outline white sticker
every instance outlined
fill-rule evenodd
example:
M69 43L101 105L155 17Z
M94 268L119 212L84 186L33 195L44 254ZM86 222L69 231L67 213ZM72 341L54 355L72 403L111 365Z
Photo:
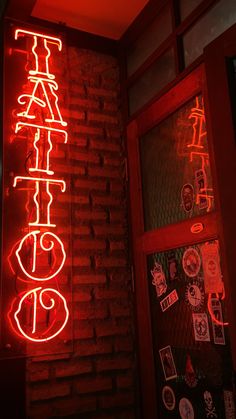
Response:
M205 391L203 396L204 396L205 407L206 417L209 418L218 418L218 415L217 415L213 400L211 393L209 391Z
M203 244L200 248L202 260L203 269L204 277L205 293L221 293L223 290L223 284L221 271L220 264L220 260L218 246L218 241Z
M190 307L193 311L199 311L203 305L204 303L204 293L203 289L201 285L198 281L192 281L186 286L185 298Z
M165 347L159 350L159 353L161 361L164 374L166 382L167 381L177 377L177 374L175 365L171 349L170 345Z
M185 274L190 277L194 277L198 275L201 265L201 261L200 256L196 249L194 248L189 248L184 252L182 260L182 264Z
M210 341L210 337L208 321L207 314L205 313L194 313L192 314L193 320L193 327L194 331L195 341Z
M182 419L194 419L194 410L192 405L190 401L186 398L181 398L180 402L179 403L179 409L180 415Z
M225 345L225 337L223 324L223 320L222 309L220 301L216 298L211 298L210 304L211 306L211 312L213 316L212 319L212 323L213 335L214 343L220 345Z
M166 280L165 275L162 268L161 264L155 262L154 268L151 272L153 278L152 283L156 288L156 292L158 298L159 297L166 292L167 288Z
M177 301L179 300L178 295L176 290L174 290L169 294L161 301L160 300L160 305L163 313L165 311Z
M166 409L170 411L174 410L176 401L175 399L175 395L171 387L167 386L164 386L162 392L162 396L163 404L165 405Z
M224 396L225 412L225 418L228 419L235 419L236 415L233 392L228 390L224 390L223 392Z

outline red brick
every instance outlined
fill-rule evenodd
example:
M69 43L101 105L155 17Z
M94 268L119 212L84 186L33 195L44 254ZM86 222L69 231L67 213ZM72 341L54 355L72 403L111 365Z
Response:
M85 148L86 147L88 142L86 138L77 137L76 135L72 135L74 136L71 138L69 138L70 144L75 145L79 147Z
M93 338L94 334L94 331L92 326L81 324L81 322L74 322L74 338L77 339L86 339Z
M126 393L128 392L126 391L125 393L115 394L116 395L105 396L101 397L100 402L100 406L103 408L108 408L124 406L128 406L133 404L134 402L134 396L133 392Z
M108 138L120 139L121 135L121 131L120 129L112 128L108 127L110 128L106 128L106 134Z
M99 372L105 371L122 370L126 370L132 368L132 361L128 358L122 357L124 358L107 359L103 359L97 360L96 365L96 370Z
M78 343L77 343L75 347L76 351L78 352L79 356L90 356L94 355L111 354L113 350L112 343L108 342L102 342L98 343L98 342L90 344L91 343L85 343L82 341Z
M74 249L85 250L105 250L106 248L106 241L104 240L95 240L97 239L91 240L82 240L76 239L78 240L74 240L73 247Z
M106 189L107 183L108 182L99 180L100 181L95 181L87 180L77 179L74 184L77 189L96 190L105 191Z
M86 412L92 412L96 410L97 404L96 397L88 396L78 397L78 395L75 396L77 397L71 397L68 399L57 400L54 404L54 415L50 415L53 417L58 419L60 417L67 418L71 416L72 416L79 418L77 419L82 418L81 415L82 414ZM44 419L49 418L42 416L44 417L38 418L40 419Z
M74 266L80 266L78 267L86 266L84 267L89 266L91 265L91 259L89 257L83 256L79 256L81 257L75 257L73 258L73 262ZM69 260L69 265L71 265L71 263Z
M119 376L118 375L116 379L117 387L118 388L127 388L132 387L134 383L134 379L132 374L128 373L129 374Z
M110 102L104 101L103 106L104 111L113 112L118 112L118 106L116 102Z
M73 152L70 153L71 160L72 159L83 162L87 162L97 164L100 162L100 159L98 155L97 154L89 153L81 153L73 151Z
M73 232L74 235L83 236L87 236L91 234L91 228L88 226L80 226L76 227L72 226Z
M120 335L125 335L130 332L130 328L128 324L126 325L115 325L113 321L108 320L104 320L103 323L96 326L96 333L97 337L113 336Z
M73 84L70 85L72 86L69 86L71 92L71 96L70 96L71 98L73 94L80 95L86 94L85 93L85 89L83 85L82 84L80 85L76 84L73 80Z
M104 391L113 389L112 388L112 379L108 377L98 377L94 379L84 380L83 380L76 382L75 387L76 387L76 391L78 394L91 393Z
M112 195L106 196L96 196L92 194L92 200L94 207L95 205L106 206L116 206L114 207L121 206L122 204L122 200L119 198Z
M108 165L114 167L118 167L122 165L122 163L123 163L121 158L119 157L116 158L112 157L104 156L104 165Z
M110 221L113 222L122 222L126 219L125 212L123 211L117 210L119 211L114 210L110 210Z
M72 105L76 105L79 107L86 109L99 109L100 104L98 100L86 99L72 96L70 99L70 104Z
M85 112L84 112L77 110L67 109L63 109L63 115L65 118L66 119L70 118L78 120L84 120L85 118Z
M117 96L117 92L113 91L114 90L109 90L100 88L88 87L87 90L89 95L93 96L108 97L116 98Z
M97 406L96 398L94 397L89 396L89 397L84 396L80 399L76 394L76 397L71 397L68 399L65 398L61 400L57 400L55 405L58 413L56 417L67 417L71 415L75 416L79 418L78 414L79 415L82 413L95 411ZM42 416L42 417L38 419L46 419L46 416ZM55 414L50 416L55 417Z
M120 170L116 168L114 170L114 168L96 167L90 167L89 166L88 171L89 176L94 177L120 178Z
M88 306L84 307L79 306L76 314L75 317L80 320L97 319L105 319L108 315L108 311L107 307L103 305L97 306L98 305Z
M132 352L133 350L133 339L132 341L131 337L120 337L116 339L115 344L115 351L118 352Z
M94 232L96 236L122 236L125 234L125 230L123 226L117 225L110 225L106 224L108 225L98 226L94 226Z
M53 416L53 407L48 401L45 403L41 402L39 405L38 403L28 407L27 416L27 417L31 418L36 419L48 418Z
M124 188L124 183L121 178L121 180L119 181L114 181L110 182L110 191L111 193L116 192L123 192Z
M86 275L79 275L73 276L73 282L76 284L102 284L106 283L107 279L105 274L88 274Z
M84 361L73 360L69 361L60 363L56 365L55 372L56 377L63 377L78 376L82 374L90 373L92 370L92 363L89 361Z
M103 136L103 128L101 127L94 127L83 125L77 125L77 126L73 128L73 132L77 133L82 134L92 135Z
M110 299L108 300L117 299L123 299L127 300L128 296L128 292L125 290L120 290L102 289L96 289L95 292L95 297L97 300Z
M113 152L120 152L120 145L115 143L112 143L108 141L104 141L97 139L90 139L90 147L91 149L108 151Z
M32 401L45 400L51 399L57 397L67 396L71 393L70 384L71 383L65 382L61 383L53 383L53 385L44 384L42 385L38 384L38 386L32 389L31 392L31 399Z
M114 304L110 304L110 308L111 316L115 318L116 317L126 317L130 316L131 312L131 307L123 304L113 303Z
M73 298L74 302L86 302L91 301L91 293L89 292L74 290L73 291Z
M87 195L79 195L77 196L73 195L69 195L61 194L63 195L59 195L57 199L60 202L66 202L74 204L87 205L89 204L89 196Z
M91 122L99 122L109 124L118 124L119 120L118 120L117 116L113 116L105 114L106 113L96 113L88 112L88 121Z
M107 218L107 213L104 211L96 211L80 210L76 210L75 213L77 219L81 219L83 221L87 220L100 221L105 221Z
M126 267L127 265L127 261L125 257L116 257L112 256L106 257L98 256L96 257L95 258L95 263L96 267L112 268L115 267L119 268L120 267Z
M125 250L125 242L123 241L110 241L110 251L112 252Z
M48 380L49 376L49 365L45 363L41 364L43 365L35 364L32 366L31 367L29 372L30 376L30 381L32 382L39 381Z

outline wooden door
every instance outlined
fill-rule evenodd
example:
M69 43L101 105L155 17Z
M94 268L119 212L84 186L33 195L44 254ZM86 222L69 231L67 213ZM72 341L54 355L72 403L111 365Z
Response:
M221 225L221 211L215 173L216 163L214 158L213 135L208 135L209 110L204 66L201 65L131 122L128 127L128 147L130 182L130 199L133 239L140 374L142 397L142 417L148 419L180 417L184 419L210 417L225 418L225 406L233 411L232 349L229 330L233 325L233 312L227 308L231 306L229 293L225 296L225 289L228 290L228 274L225 268L225 245Z

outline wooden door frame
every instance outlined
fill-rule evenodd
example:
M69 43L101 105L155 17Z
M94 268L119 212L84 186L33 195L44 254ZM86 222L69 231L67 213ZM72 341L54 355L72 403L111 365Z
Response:
M236 265L235 261L236 255L236 134L233 122L229 84L227 60L232 57L236 57L236 25L234 25L205 48L204 53L207 93L206 109L208 116L207 120L208 124L207 128L209 143L212 148L215 166L213 172L217 200L221 216L219 226L219 232L221 241L222 267L223 275L226 291L228 316L230 324L229 330L231 343L234 371L236 371L236 331L235 327L236 313Z
M136 311L139 351L139 362L142 398L142 404L143 418L152 419L157 419L157 401L156 392L154 358L152 340L152 333L148 289L146 277L146 255L153 252L164 251L171 248L176 248L184 245L195 244L208 240L216 238L217 227L219 222L218 217L218 212L214 211L206 216L195 217L169 226L145 232L143 212L139 150L139 137L147 132L191 99L202 92L205 97L205 77L204 66L201 65L179 82L170 90L134 119L127 127L127 144L130 178L130 206L132 217L132 227L133 249L136 283ZM198 234L191 233L191 226L201 220L204 226L203 230ZM170 239L169 230L173 233Z
M143 418L153 419L157 418L157 403L151 321L148 289L146 281L146 254L161 251L185 245L203 242L218 237L220 242L222 262L222 271L226 289L228 318L230 325L230 336L234 370L236 370L236 336L234 324L236 317L236 284L234 280L236 276L236 266L233 262L236 255L236 224L234 220L236 212L236 197L233 203L231 186L236 185L235 135L231 112L226 61L226 57L236 56L236 42L232 46L232 39L236 39L236 25L207 47L204 52L205 62L188 75L136 117L127 127L127 145L130 177L130 206L132 217L132 228L133 248L136 282L136 307L139 353L140 380L142 395L142 406ZM178 223L181 227L181 239L178 235L179 229L177 224L169 226L172 232L176 233L170 241L167 227L156 230L145 232L144 227L139 150L139 138L201 91L204 95L205 103L209 151L212 173L215 198L215 211L202 217L195 217L189 220ZM194 237L189 234L192 224L201 221L204 226L203 231ZM227 139L220 141L224 132ZM231 180L229 186L225 187L227 180Z

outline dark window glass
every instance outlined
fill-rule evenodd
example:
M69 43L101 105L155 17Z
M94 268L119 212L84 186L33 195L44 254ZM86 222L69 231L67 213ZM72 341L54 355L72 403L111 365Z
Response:
M236 22L236 4L235 0L221 0L205 15L184 35L183 40L184 47L185 67L192 63L195 59L203 53L203 48L207 45L232 25Z
M205 213L212 210L214 206L211 175L210 171L204 108L202 97L198 96L179 109L140 139L140 148L142 179L142 186L145 226L146 231L157 228Z
M175 78L175 74L174 53L173 49L170 49L151 65L147 70L129 90L128 92L129 98L129 109L131 115L143 106L150 100L167 84Z
M130 47L127 52L127 68L128 76L134 73L137 69L151 54L170 34L172 30L171 21L171 15L169 5L162 10L154 20L144 31L138 38Z

